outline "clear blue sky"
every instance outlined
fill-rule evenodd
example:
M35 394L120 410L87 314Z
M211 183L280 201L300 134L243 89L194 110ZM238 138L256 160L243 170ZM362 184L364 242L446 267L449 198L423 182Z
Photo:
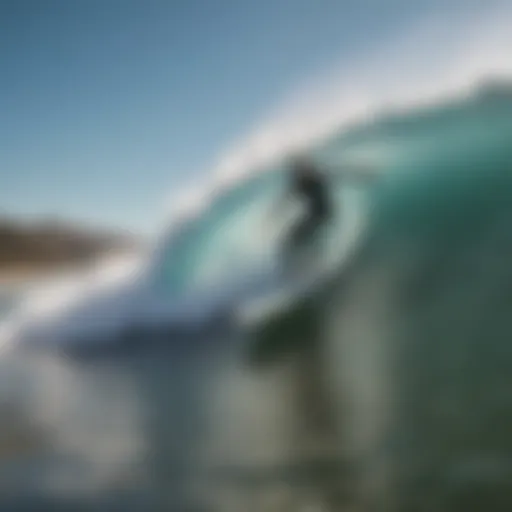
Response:
M189 180L191 172L206 172L216 156L298 83L340 61L354 59L369 46L379 44L430 9L449 3L444 0L425 2L390 0L6 0L0 3L0 212L16 215L53 215L140 230L151 230L172 183Z

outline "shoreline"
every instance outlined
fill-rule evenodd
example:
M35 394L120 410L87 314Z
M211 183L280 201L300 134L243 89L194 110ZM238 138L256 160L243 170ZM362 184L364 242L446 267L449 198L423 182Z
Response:
M77 272L85 270L88 266L87 265L67 264L69 265L42 267L34 266L6 266L3 268L0 267L0 286L17 286L36 281L40 281L70 272Z
M107 253L86 262L70 262L57 265L0 265L0 287L9 286L17 286L36 281L40 281L72 273L73 274L87 272L107 261L137 254L139 251L118 251L115 255Z
M36 280L42 279L56 273L54 269L53 273L51 270L31 269L9 268L0 269L0 286L7 285L17 285Z

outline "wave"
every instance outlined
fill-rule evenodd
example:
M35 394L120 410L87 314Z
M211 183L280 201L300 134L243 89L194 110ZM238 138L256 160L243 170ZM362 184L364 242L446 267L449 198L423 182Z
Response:
M50 338L57 343L75 336L83 339L88 332L98 339L96 332L125 333L128 327L165 323L196 328L220 312L225 313L234 303L246 300L263 287L269 290L276 275L280 242L286 223L265 225L264 220L270 207L282 189L285 167L277 162L262 169L257 169L209 191L207 187L188 215L175 220L147 256L130 262L109 264L79 276L68 276L57 282L41 285L30 292L2 328L9 338ZM451 224L451 203L472 186L484 187L493 182L476 163L508 156L512 95L493 94L492 90L468 99L400 114L383 116L377 122L366 122L347 130L337 129L309 150L310 157L329 169L342 168L348 164L370 165L383 175L382 183L373 190L355 190L340 184L335 193L345 206L331 229L330 244L324 247L332 257L332 264L343 263L344 251L362 235L369 241L410 229L413 237ZM411 228L416 218L428 217L430 222ZM434 209L433 196L443 206ZM440 190L450 190L446 197Z

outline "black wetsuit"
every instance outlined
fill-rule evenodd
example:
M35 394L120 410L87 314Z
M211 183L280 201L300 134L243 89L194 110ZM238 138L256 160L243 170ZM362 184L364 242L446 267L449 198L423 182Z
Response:
M319 226L325 223L330 217L332 213L332 208L329 196L328 185L321 174L312 170L311 172L305 172L297 174L293 176L292 191L295 195L303 199L306 204L306 213L303 218L298 221L289 234L287 247L291 250L309 240Z

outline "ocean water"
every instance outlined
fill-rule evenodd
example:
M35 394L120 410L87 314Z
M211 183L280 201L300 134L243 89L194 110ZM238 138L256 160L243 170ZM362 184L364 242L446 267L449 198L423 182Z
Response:
M352 235L359 234L357 251L314 296L299 300L293 308L272 315L248 333L224 326L183 338L160 330L137 335L136 349L95 357L72 356L64 351L32 354L10 351L0 359L0 510L59 510L294 511L298 510L427 511L511 510L512 504L512 315L512 96L479 96L385 118L332 135L312 150L312 157L332 168L347 162L369 164L383 176L373 187L336 189L347 205L325 241L325 253L340 261ZM261 228L264 213L280 191L284 171L277 167L270 172L257 174L218 194L202 212L164 239L153 275L155 291L172 299L200 286L228 284L262 266L272 269L284 227Z

